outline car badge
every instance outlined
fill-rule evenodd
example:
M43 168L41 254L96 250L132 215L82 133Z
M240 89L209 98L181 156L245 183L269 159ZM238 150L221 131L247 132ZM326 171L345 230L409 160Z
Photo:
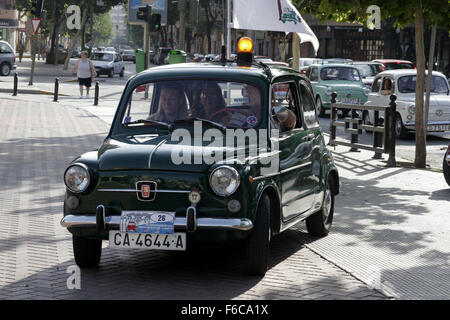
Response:
M152 181L140 181L136 183L136 191L138 200L143 201L152 201L155 199L156 195L156 189L157 185L156 182Z
M436 112L436 115L439 117L443 115L443 111L440 109L439 108Z
M345 96L348 98L350 98L352 95L350 93Z

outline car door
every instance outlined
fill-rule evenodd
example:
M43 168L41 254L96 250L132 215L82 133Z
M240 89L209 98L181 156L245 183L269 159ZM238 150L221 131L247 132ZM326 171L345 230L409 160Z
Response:
M365 105L374 106L379 106L380 104L380 92L382 80L382 76L377 76L374 80L369 94L368 99ZM363 115L363 119L366 124L372 123L373 125L374 114L374 110L370 110L367 112L368 116L367 118L365 112Z
M280 128L278 140L280 153L279 154L279 165L281 194L282 212L282 218L284 222L288 221L303 213L307 212L311 208L312 202L311 198L314 194L314 186L311 182L310 178L312 169L311 156L311 147L308 140L313 138L309 132L305 129L300 111L298 88L294 80L295 79L274 83L272 87L272 92L280 92L277 87L282 86L283 88L287 87L286 94L283 100L279 98L272 101L272 108L278 106L284 106L296 114L296 125L292 130L284 131ZM276 120L273 120L274 125L276 128Z

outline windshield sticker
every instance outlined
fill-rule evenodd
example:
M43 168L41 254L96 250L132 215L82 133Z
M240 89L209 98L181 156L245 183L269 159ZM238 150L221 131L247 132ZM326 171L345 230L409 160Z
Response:
M252 127L256 125L258 121L256 117L254 116L249 116L247 119L247 123Z

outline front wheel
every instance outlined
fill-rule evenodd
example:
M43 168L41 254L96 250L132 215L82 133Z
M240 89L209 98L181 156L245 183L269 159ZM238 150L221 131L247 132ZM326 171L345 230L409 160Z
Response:
M7 76L9 75L11 70L11 66L7 63L5 63L0 66L0 72L1 76Z
M114 75L114 70L112 69L110 69L108 75L109 78L112 78Z
M320 117L324 117L325 113L325 110L322 103L320 96L318 98L317 96L316 103L316 111L318 116Z
M402 139L406 139L408 136L408 131L404 126L400 115L398 114L396 115L395 124L395 133L397 138Z
M317 212L310 216L306 220L306 225L308 233L313 236L324 236L328 235L330 229L332 224L334 212L334 198L335 194L333 177L330 174L325 185L325 191L323 204L321 209Z
M254 226L248 239L247 238L246 250L247 270L248 274L264 276L267 271L268 267L269 246L271 229L270 231L270 199L266 193L261 199L257 211Z
M101 256L102 246L102 240L93 239L89 239L73 235L73 249L75 261L77 265L81 268L91 268L95 267L99 264Z

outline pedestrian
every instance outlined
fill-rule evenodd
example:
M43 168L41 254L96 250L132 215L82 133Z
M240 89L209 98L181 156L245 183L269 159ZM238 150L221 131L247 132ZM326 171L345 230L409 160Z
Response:
M22 61L24 50L24 44L22 40L19 40L18 45L19 60L20 64Z
M86 86L86 99L90 98L89 97L89 91L96 72L92 62L88 59L88 55L86 51L81 51L81 57L78 61L74 67L71 72L71 76L76 70L79 84L80 94L79 98L82 99L83 97L83 87Z

